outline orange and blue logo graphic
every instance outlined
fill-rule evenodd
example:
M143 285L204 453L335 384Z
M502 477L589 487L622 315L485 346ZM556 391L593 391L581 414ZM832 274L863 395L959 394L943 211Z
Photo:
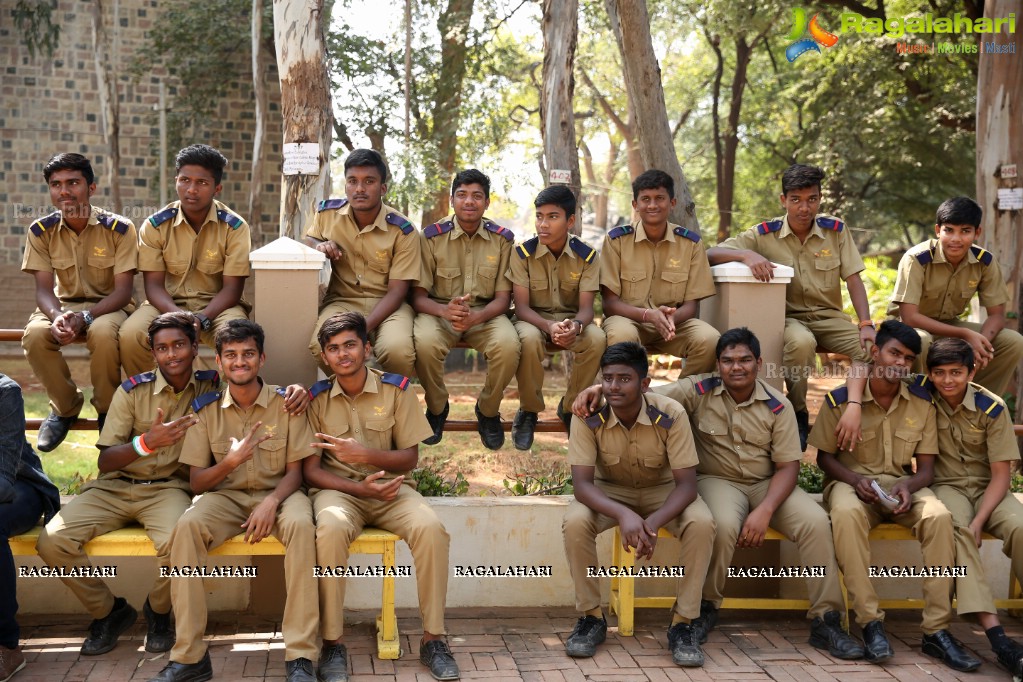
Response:
M837 44L839 39L837 35L831 33L821 27L816 13L808 23L806 10L802 8L793 8L793 24L791 32L787 36L787 40L794 41L786 49L786 57L789 62L793 62L802 55L810 51L821 52L820 46L830 48ZM810 37L805 37L808 32Z

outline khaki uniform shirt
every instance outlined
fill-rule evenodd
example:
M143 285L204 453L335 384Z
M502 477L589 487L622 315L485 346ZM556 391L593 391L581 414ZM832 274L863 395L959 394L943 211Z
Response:
M446 219L454 225L453 229L433 237L423 236L421 269L415 285L426 290L434 301L445 305L454 297L470 294L469 306L473 308L484 306L493 300L497 292L510 291L511 285L507 272L514 244L512 240L486 229L485 223L490 222L486 217L472 237L464 231L455 217Z
M250 273L249 257L251 248L249 225L219 201L214 200L205 221L198 234L193 230L180 207L180 201L173 202L143 223L139 240L139 271L162 271L166 272L165 289L177 305L188 310L200 310L222 290L224 276L247 277Z
M910 387L904 381L887 412L873 400L868 381L863 393L861 430L863 439L851 454L848 450L838 451L834 430L847 405L842 397L837 406L832 405L832 397L843 390L844 386L828 394L820 410L808 440L809 444L823 451L837 454L838 461L851 471L866 476L887 475L901 477L911 474L912 457L917 454L939 454L935 410L930 398L923 398L910 392Z
M656 244L647 238L642 221L638 221L633 227L634 232L615 239L606 236L601 250L600 269L600 285L615 293L628 305L651 308L663 305L675 307L687 301L703 299L715 294L714 282L703 244L673 233L677 225L669 224L664 238Z
M511 259L508 276L512 284L528 288L530 308L541 315L553 319L566 313L573 315L579 313L579 296L581 292L597 292L599 288L600 263L598 254L575 236L569 236L562 253L557 257L535 237L517 247ZM585 252L589 250L592 254L587 261L576 249ZM531 253L529 247L535 239L536 244Z
M80 235L68 227L61 216L58 222L42 230L43 224L54 221L59 212L38 220L29 231L22 267L25 272L54 272L56 285L55 292L60 302L97 302L113 292L115 275L136 270L138 253L136 229L131 221L121 216L113 216L117 221L112 229L99 222L99 215L114 215L93 206L87 227Z
M949 321L958 318L964 311L973 295L979 291L981 306L988 307L1005 304L1008 300L1008 291L996 258L992 257L986 266L981 260L993 255L977 247L969 251L963 261L955 268L945 259L939 239L932 239L910 248L900 261L895 288L888 314L897 317L899 313L898 303L917 304L920 314L936 320ZM920 256L925 260L931 259L926 264L920 263Z
M595 482L634 488L647 488L673 482L672 470L698 466L698 461L686 410L674 400L657 394L645 393L638 417L631 429L626 428L607 405L598 413L581 423L576 419L569 438L568 461L569 466L596 466ZM667 419L650 415L649 407L667 415ZM595 422L599 424L595 427L590 425Z
M685 377L672 383L656 387L651 390L680 402L689 414L699 460L697 474L713 475L737 483L750 484L769 479L775 472L774 464L802 460L796 420L790 403L782 394L758 379L750 399L736 404L722 383L717 373Z
M432 431L414 393L382 380L384 373L369 368L362 392L354 397L346 394L334 377L317 384L312 389L316 395L308 408L309 420L314 431L342 438L352 438L369 447L384 450L402 450L417 444L431 435ZM357 481L364 480L368 474L379 472L380 468L368 464L340 462L328 452L322 451L324 469L339 476ZM384 478L393 478L408 472L387 472ZM407 389L408 379L389 373L388 378L404 379ZM415 485L409 476L405 482Z
M991 462L1020 460L1020 455L1009 413L1001 399L980 385L970 383L962 403L953 410L941 397L936 397L938 442L940 455L936 458L934 483L955 486L974 498L982 494L991 481Z
M231 438L242 439L257 422L262 422L262 426L255 437L270 434L270 438L257 447L251 459L233 470L215 489L224 490L265 491L274 489L284 476L286 463L302 460L316 452L311 445L315 440L306 415L293 416L283 411L284 399L277 391L277 386L264 383L254 405L246 411L235 404L227 387L217 397L197 410L198 423L189 429L185 437L180 459L182 464L207 468L223 460L231 447Z
M343 252L342 259L332 262L332 276L322 305L340 301L365 303L367 298L373 305L387 293L388 284L391 279L412 281L419 280L421 265L421 236L414 228L407 235L397 226L387 222L387 215L392 214L407 222L395 209L383 204L374 222L360 230L351 213L351 205L346 203L342 208L322 210L316 214L305 236L324 241L335 241Z
M806 242L802 243L792 231L785 216L768 223L782 222L781 229L763 234L755 226L717 245L721 248L753 251L776 263L792 267L794 271L793 278L786 286L786 315L795 317L825 311L843 311L841 282L864 270L865 266L848 229L836 230L823 228L815 221ZM827 221L838 220L827 216L817 216Z
M149 430L154 422L158 409L164 409L164 422L170 422L192 412L192 399L219 388L219 378L214 371L195 371L181 394L177 394L158 369L129 379L115 393L97 447L104 448L129 443L131 439ZM152 480L167 478L179 478L188 483L188 470L178 461L185 439L183 438L175 444L158 449L151 455L139 458L116 471L101 473L98 480L125 478Z

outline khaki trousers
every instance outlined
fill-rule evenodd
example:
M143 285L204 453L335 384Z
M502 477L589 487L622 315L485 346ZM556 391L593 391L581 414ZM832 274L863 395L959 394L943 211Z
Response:
M545 407L542 390L544 378L544 370L542 364L550 337L532 324L518 320L513 323L521 345L521 356L516 374L521 410L540 413ZM600 359L606 347L606 337L602 329L594 324L588 324L567 350L573 352L573 365L563 400L564 410L569 411L575 398L580 391L592 384L598 372ZM570 318L571 314L565 313L555 318L560 320Z
M807 411L806 398L809 377L816 372L816 349L818 345L830 352L846 355L857 361L868 362L869 358L860 345L858 327L843 315L811 319L786 318L783 336L783 366L785 373L788 397L796 412Z
M675 335L670 341L664 341L657 329L651 324L641 324L622 316L611 316L604 319L602 326L607 338L607 345L630 341L639 343L651 351L668 354L685 359L681 377L713 371L716 362L715 349L720 333L709 324L699 319L690 319L677 326Z

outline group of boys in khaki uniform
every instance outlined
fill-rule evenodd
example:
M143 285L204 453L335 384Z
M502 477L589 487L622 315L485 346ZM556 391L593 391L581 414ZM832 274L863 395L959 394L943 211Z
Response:
M161 519L144 520L144 499L130 499L112 523L134 516L150 530L163 564L203 565L207 549L233 536L237 526L216 521L259 521L259 538L272 531L289 545L286 571L291 598L285 616L289 679L305 679L318 652L307 616L311 602L326 616L321 624L326 662L337 680L342 628L343 581L318 589L297 569L322 549L337 566L347 561L347 545L367 523L398 526L416 557L425 630L442 645L448 537L443 527L404 483L400 467L338 465L326 452L347 452L346 429L371 449L404 451L439 437L448 408L442 368L447 351L461 339L486 354L491 367L476 409L483 444L496 450L504 441L498 410L504 387L517 372L523 397L512 437L528 450L542 400L542 355L546 341L578 352L575 371L558 412L568 426L571 401L591 379L603 348L629 340L686 357L686 376L721 367L719 333L698 319L697 301L715 293L708 263L742 260L763 280L771 278L772 260L795 268L786 296L785 368L792 404L759 381L748 399L736 404L718 375L691 377L670 388L692 422L687 444L678 439L686 414L650 395L631 432L606 408L572 431L589 444L570 445L570 464L597 467L601 482L631 489L622 501L656 518L681 482L672 472L695 467L699 480L681 516L662 519L690 544L687 580L681 581L670 640L680 665L702 664L698 645L715 622L733 546L759 545L768 519L798 544L806 564L834 567L834 549L823 512L795 488L799 436L805 437L805 385L817 345L864 362L874 334L861 279L862 261L840 219L816 216L822 173L810 167L793 166L782 181L786 217L766 222L706 252L698 234L666 222L674 199L670 175L648 170L633 185L638 222L612 230L605 239L602 263L593 250L572 236L552 249L543 234L514 248L511 233L482 216L489 201L489 178L467 170L452 185L455 215L418 233L405 217L381 202L387 168L377 153L360 149L346 160L346 200L324 200L306 236L335 266L316 331L342 311L361 312L378 361L395 375L368 371L362 392L351 398L338 383L317 387L311 418L325 456L322 470L307 426L288 436L291 417L270 408L283 402L284 389L262 386L254 403L239 408L228 390L192 404L202 428L190 429L179 464L192 466L192 487L212 491L184 513L168 546L170 503L161 506ZM137 264L125 244L136 235L129 220L92 208L84 228L64 210L34 223L23 269L35 275L40 306L26 330L25 353L50 369L51 416L68 430L83 402L66 371L58 373L73 395L52 374L60 346L85 335L92 349L120 349L120 364L138 369L125 386L115 426L101 435L100 447L126 446L145 431L145 406L132 405L131 394L167 399L167 383L152 368L150 323L162 312L189 311L207 344L249 313L240 291L248 272L249 232L245 222L215 199L223 164L199 178L188 178L179 154L179 200L150 218L139 233ZM941 245L908 253L901 266L896 302L909 303L947 282L941 309L920 304L918 314L951 321L979 283L989 314L1005 303L990 253L971 248L968 275L944 262ZM171 579L179 632L164 679L207 679L202 643L206 606L200 582ZM838 584L828 569L810 580L812 641L842 658L863 655L863 648L840 629ZM96 496L109 484L145 485L147 495L188 490L180 471L171 473L173 445L136 470L122 466L89 488ZM74 588L97 621L138 617L95 578ZM89 525L73 513L52 522L54 539L40 541L59 563L85 562L80 539L66 529ZM977 329L977 346L1004 365L1023 352L1023 337L997 325ZM365 393L391 393L405 416L392 435L396 412L388 419L349 420ZM145 605L154 647L167 643L167 581L158 581ZM569 556L581 611L599 610L593 581L578 574L591 558L586 539ZM584 524L583 539L615 523L605 515L597 519L585 504L566 515L566 540ZM143 270L148 301L130 316L131 300L114 310L136 267ZM663 456L637 479L634 463L593 459L596 453L613 451L651 458L660 442ZM413 367L427 390L426 423L405 389ZM845 280L860 321L858 330L841 311L840 280ZM561 206L567 224L576 211L542 193L536 201L538 233L543 207ZM261 424L267 434L254 443L252 404L278 418ZM440 659L441 674L458 675L449 651L430 649L423 659ZM306 496L291 494L301 480L299 460L319 484ZM607 315L600 329L591 321L598 282ZM205 193L210 199L204 223L185 218ZM947 624L944 613L925 612L925 632ZM94 379L97 411L105 417L111 403ZM180 392L159 408L167 417L180 411ZM355 484L386 503L344 495ZM331 400L345 403L328 418L314 406ZM231 443L244 434L248 459L241 463ZM513 295L517 308L531 311L511 322L506 314ZM329 368L323 339L314 339L312 349ZM55 203L67 192L47 177ZM995 381L1008 380L1005 369L987 372ZM209 155L211 148L196 145L183 151ZM946 584L924 582L931 597ZM204 415L220 415L211 434ZM177 675L198 664L200 677ZM109 626L97 639L111 647ZM627 432L628 446L610 444ZM92 371L111 374L103 360Z

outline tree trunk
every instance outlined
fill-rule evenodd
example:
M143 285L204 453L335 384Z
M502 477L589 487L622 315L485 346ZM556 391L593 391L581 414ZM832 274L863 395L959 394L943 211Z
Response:
M977 199L984 211L985 243L999 259L1010 293L1007 311L1023 312L1023 292L1021 278L1023 270L1023 240L1018 236L1023 229L1023 218L1020 211L998 211L997 206L997 189L1020 185L1020 178L1000 179L999 168L1004 164L1023 164L1023 54L1018 50L1014 53L991 55L985 52L979 56L977 92L976 141L977 156L976 175ZM1019 7L1015 0L986 0L983 16L993 18L1004 18ZM1004 30L999 34L991 36L991 40L1003 44L1011 42L1015 37ZM1023 407L1023 391L1017 388L1017 420Z
M718 160L717 189L719 223L716 241L721 242L730 236L733 212L735 167L738 142L738 134L743 96L746 84L747 69L752 53L752 46L747 43L744 37L735 37L735 69L732 80L727 126L724 132L722 144L716 148L720 150L720 156Z
M548 172L557 169L571 171L571 179L568 185L577 198L581 199L581 179L573 109L574 87L574 60L578 35L578 0L544 0L542 26L544 41L544 52L540 109L541 127L544 145L544 164ZM572 231L575 235L581 234L581 221L577 219ZM580 200L577 205L577 216L581 212Z
M475 0L448 0L447 9L441 13L437 24L441 38L441 66L437 84L433 116L433 133L431 142L436 156L435 176L439 178L450 177L454 172L457 159L457 145L460 122L462 87L466 71L467 42ZM423 213L422 221L424 225L438 221L448 215L450 195L448 183L437 187L433 196Z
M266 115L268 108L268 96L264 82L265 68L262 45L262 26L263 0L252 0L251 35L251 43L252 79L255 104L255 127L253 142L251 179L249 190L247 217L250 227L254 233L259 233L262 219L262 191L264 163L263 153L266 130Z
M326 52L323 29L324 21L324 0L274 0L274 27L276 54L281 87L284 143L318 143L320 170L318 175L289 175L283 177L280 235L299 239L315 212L317 201L327 197L331 189L329 159L333 121L330 87L325 58Z
M110 45L115 44L107 33L104 21L104 6L102 0L94 0L92 19L92 44L101 112L102 132L109 146L109 157L105 166L106 183L111 191L112 210L118 213L125 212L121 197L119 172L121 164L119 146L119 111L116 84L116 79L110 59ZM115 16L113 24L116 32L117 17ZM117 14L117 4L115 0L115 15Z
M635 109L634 122L639 133L641 154L646 168L663 170L674 178L677 204L670 216L671 221L690 229L699 229L695 204L675 152L671 130L667 115L660 70L653 48L646 0L604 0L615 33L621 55L628 97Z

